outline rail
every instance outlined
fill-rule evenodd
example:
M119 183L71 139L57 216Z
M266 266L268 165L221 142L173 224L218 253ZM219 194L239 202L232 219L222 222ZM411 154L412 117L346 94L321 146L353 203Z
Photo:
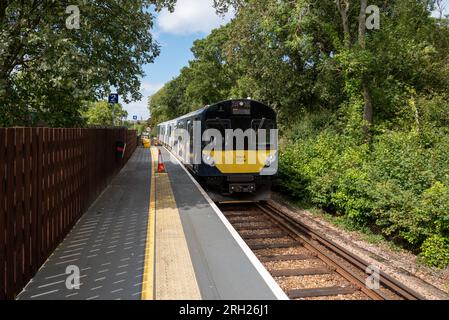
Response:
M327 277L324 282L330 282L329 277L335 282L344 281L350 285L306 288L302 287L286 290L287 295L292 299L330 297L348 297L361 299L384 300L398 299L409 300L421 300L425 298L382 271L379 274L380 288L371 288L366 285L366 270L371 266L358 256L348 251L318 232L267 203L234 203L232 204L220 204L220 208L262 262L268 266L272 275L282 283L290 277L304 277L308 276L321 277ZM287 262L295 266L308 262L315 267L285 268ZM320 263L311 263L316 260ZM277 263L280 267L276 267Z

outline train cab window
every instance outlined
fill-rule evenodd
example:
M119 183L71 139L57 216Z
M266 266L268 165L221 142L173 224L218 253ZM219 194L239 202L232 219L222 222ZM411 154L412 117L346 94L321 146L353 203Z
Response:
M208 120L206 123L207 129L214 129L219 130L224 136L226 128L227 129L231 129L231 121L229 120L222 119L219 119L215 120Z
M275 129L274 123L271 119L267 119L263 118L264 119L257 119L252 121L252 125L251 126L254 131L258 134L258 130L266 130L266 141L268 148L270 145L270 138L271 138L270 134L270 130Z
M262 118L264 119L256 119L252 121L252 128L257 131L262 129L269 130L274 129L274 124L272 120L270 119Z
M221 134L222 136L222 147L224 147L224 143L226 135L226 130L232 128L230 119L216 119L214 120L210 120L206 121L206 129L214 129L218 130ZM213 143L214 142L213 137L212 137L210 141L205 144Z

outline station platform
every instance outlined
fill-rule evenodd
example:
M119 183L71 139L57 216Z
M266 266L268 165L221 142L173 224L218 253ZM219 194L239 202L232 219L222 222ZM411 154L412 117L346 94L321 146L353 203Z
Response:
M159 149L154 147L150 149L139 148L126 166L77 224L18 297L23 300L241 300L267 300L288 299L283 292L208 196L172 154L164 148L160 149L167 173L156 173Z

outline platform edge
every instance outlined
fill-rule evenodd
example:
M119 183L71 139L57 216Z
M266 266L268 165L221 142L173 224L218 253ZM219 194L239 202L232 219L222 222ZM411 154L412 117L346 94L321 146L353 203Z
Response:
M220 219L232 236L242 250L255 268L259 274L268 286L274 295L278 300L290 300L286 294L280 287L276 282L271 275L265 268L256 256L234 228L229 222L224 215L206 192L198 182L175 155L171 151L164 147L165 150L170 154L186 173Z

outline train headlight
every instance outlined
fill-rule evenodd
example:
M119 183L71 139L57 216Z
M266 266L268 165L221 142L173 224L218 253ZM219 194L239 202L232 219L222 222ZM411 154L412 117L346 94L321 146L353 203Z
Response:
M204 157L204 160L206 164L212 167L215 167L215 160L212 156L208 155Z
M270 154L267 158L266 163L265 161L265 166L268 167L269 167L273 164L274 164L276 160L276 156L272 154Z

